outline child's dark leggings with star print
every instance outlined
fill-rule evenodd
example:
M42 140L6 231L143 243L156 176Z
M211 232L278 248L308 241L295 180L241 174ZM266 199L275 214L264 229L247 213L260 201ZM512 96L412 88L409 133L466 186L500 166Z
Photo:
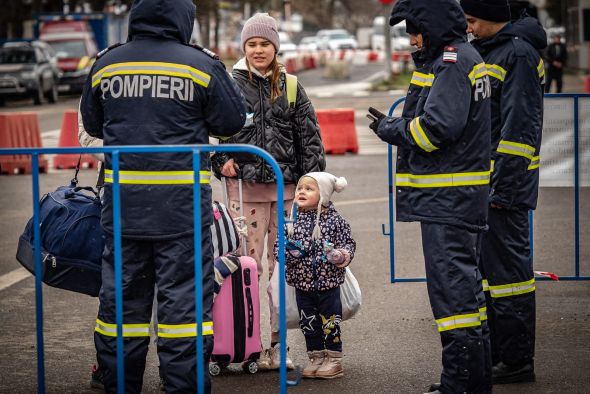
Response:
M342 352L342 346L340 326L342 316L342 308L340 296L340 288L338 287L325 291L303 291L296 288L296 297L300 318L300 327L304 335L306 342L307 351L328 350Z

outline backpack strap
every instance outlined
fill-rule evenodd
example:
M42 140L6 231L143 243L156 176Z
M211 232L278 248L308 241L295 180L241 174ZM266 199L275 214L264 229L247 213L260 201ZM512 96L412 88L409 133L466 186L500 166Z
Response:
M286 78L286 82L287 98L289 103L289 107L294 108L296 104L297 98L297 76L287 73L285 73Z

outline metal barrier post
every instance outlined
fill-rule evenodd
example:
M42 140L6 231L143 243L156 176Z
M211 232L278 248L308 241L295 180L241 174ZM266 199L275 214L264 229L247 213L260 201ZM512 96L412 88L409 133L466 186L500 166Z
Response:
M579 218L579 155L579 96L574 96L574 188L575 234L575 276L580 277L580 264L579 257L580 259L579 237L580 233Z
M45 393L45 378L44 355L43 317L43 297L41 276L35 276L35 296L36 318L37 362L38 393ZM42 272L40 231L39 182L39 165L38 161L39 157L38 153L33 153L31 158L32 162L32 184L34 239L34 248L35 272Z
M392 146L388 143L388 195L389 217L389 232L385 232L385 225L382 223L382 231L383 235L389 236L390 252L390 283L401 282L425 282L427 278L396 278L395 273L395 238L394 201L395 182L393 176L393 161ZM392 116L397 106L406 100L406 97L402 97L394 102L389 109L388 116Z
M193 149L192 154L193 178L193 205L194 249L195 297L196 335L196 369L197 393L204 393L204 361L202 355L204 354L203 323L203 298L202 285L197 286L196 283L202 284L202 244L201 239L202 235L201 230L202 224L201 211L200 162L200 149Z

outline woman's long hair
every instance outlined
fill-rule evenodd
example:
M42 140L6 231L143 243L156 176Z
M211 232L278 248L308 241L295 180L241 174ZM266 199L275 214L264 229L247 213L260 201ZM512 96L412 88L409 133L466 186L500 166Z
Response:
M276 53L270 65L270 70L272 71L271 80L271 101L274 102L278 98L283 95L282 90L280 86L280 77L281 71L284 67L279 61L278 63ZM252 80L252 72L249 63L246 58L246 63L248 68L249 74L249 79Z

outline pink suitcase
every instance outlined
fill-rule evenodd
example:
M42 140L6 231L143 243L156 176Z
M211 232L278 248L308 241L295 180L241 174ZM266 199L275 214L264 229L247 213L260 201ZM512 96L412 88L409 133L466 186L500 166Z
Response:
M214 328L214 346L209 365L209 373L213 376L217 375L231 363L241 363L244 371L253 374L258 371L257 361L262 350L262 345L260 333L260 307L258 274L256 261L247 255L246 240L240 239L242 254L239 258L240 266L230 277L226 278L213 304L212 313ZM243 211L242 184L241 172L238 168L238 180L240 207L240 217L244 217ZM222 177L224 200L229 207L225 178ZM238 227L243 227L245 223L241 221Z
M262 349L262 345L260 333L260 310L258 277L256 260L247 256L240 256L240 268L225 280L214 302L212 313L214 328L214 346L209 367L209 371L212 376L216 376L231 363L242 363L243 370L252 374L256 373L258 369L257 362Z

